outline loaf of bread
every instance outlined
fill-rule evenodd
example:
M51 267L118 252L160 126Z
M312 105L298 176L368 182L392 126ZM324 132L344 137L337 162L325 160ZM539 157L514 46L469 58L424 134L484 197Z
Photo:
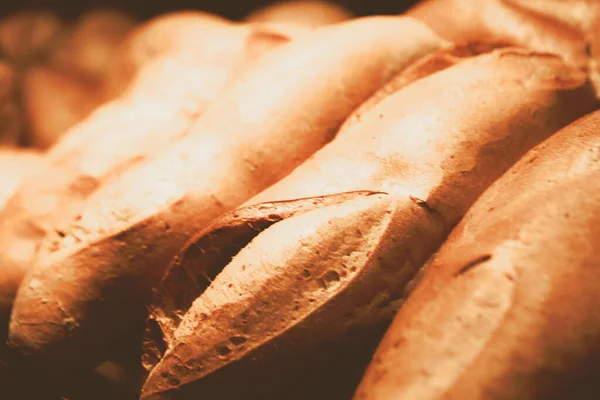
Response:
M216 69L227 64L236 52L231 50L243 48L244 44L243 38L247 28L215 15L198 11L177 12L161 15L141 25L132 31L121 45L111 63L109 64L104 83L105 96L110 99L123 93L143 66L160 57L169 54L182 56L182 53L202 61L209 71L211 67ZM214 80L222 79L219 75L215 74ZM227 71L216 71L222 74Z
M493 40L506 41L540 51L546 51L559 54L582 69L589 70L593 82L600 97L600 31L596 28L600 15L600 8L596 0L484 0L480 1L464 0L425 0L405 13L422 21L443 37L458 42L486 39Z
M206 59L195 57L196 49L188 53L180 51L177 56L164 55L150 62L132 82L128 91L113 101L106 103L62 137L60 141L49 150L44 161L45 167L37 174L24 181L20 188L0 213L0 319L7 317L17 288L26 270L31 267L40 242L49 231L62 235L56 230L60 221L75 216L85 199L113 176L117 176L132 165L163 150L169 144L187 135L194 122L220 90L219 84L225 84L226 78L216 82L212 67L204 69ZM234 27L239 44L228 49L236 54L224 54L220 74L227 75L227 69L237 68L246 55L245 46L250 35L250 29L243 32Z
M339 5L332 2L316 0L293 0L276 2L269 5L255 10L244 19L249 22L280 22L296 24L312 27L316 27L329 24L341 22L352 18L352 13Z
M422 279L401 309L380 345L356 394L356 399L595 399L600 388L596 376L600 363L600 317L598 310L600 297L600 216L600 112L595 112L572 124L532 150L481 196L436 255L427 263Z
M151 372L142 391L142 399L180 399L197 398L244 399L289 398L299 391L304 394L298 398L346 398L382 333L396 311L409 282L485 188L517 161L527 150L596 106L595 94L585 74L552 55L505 47L474 57L416 81L380 101L338 137L284 179L247 202L245 206L220 217L189 241L156 289L150 310L149 333L144 341L149 353L144 359ZM42 321L31 317L26 321L35 325ZM36 283L48 278L39 276Z
M387 97L413 82L426 76L442 70L458 63L463 60L473 56L491 51L496 48L504 47L508 47L508 43L496 42L471 42L458 45L454 45L446 49L438 51L423 57L393 78L353 112L346 120L339 131L345 131L351 126L361 121L364 114L365 114Z
M95 363L122 333L137 321L144 321L152 287L159 281L172 258L192 234L221 214L237 206L282 178L334 137L340 125L351 112L398 72L423 55L447 45L421 23L404 17L371 17L319 28L272 51L252 64L250 70L216 100L198 120L188 136L166 149L157 157L131 169L93 195L74 219L42 243L38 262L21 286L11 318L11 344L30 357L48 363Z

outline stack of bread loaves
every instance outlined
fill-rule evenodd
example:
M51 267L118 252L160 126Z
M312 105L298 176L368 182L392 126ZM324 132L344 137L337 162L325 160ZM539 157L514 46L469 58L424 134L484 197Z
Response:
M0 20L0 340L0 397L10 399L376 399L598 399L600 360L600 264L600 110L600 29L600 4L592 0L426 0L401 15L356 17L339 5L318 1L291 1L265 6L237 22L200 11L176 11L138 24L118 11L96 9L69 25L47 12L23 12Z

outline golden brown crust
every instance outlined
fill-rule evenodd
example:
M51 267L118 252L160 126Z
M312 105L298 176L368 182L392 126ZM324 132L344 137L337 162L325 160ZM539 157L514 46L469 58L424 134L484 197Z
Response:
M422 280L401 309L381 344L356 394L355 399L427 398L532 399L594 398L599 389L594 377L600 366L600 349L597 338L600 334L600 318L596 307L600 298L600 271L596 267L600 262L600 138L597 133L600 126L600 112L596 112L567 127L531 151L483 194L437 254L428 263Z
M173 341L173 334L183 316L197 296L207 288L212 280L229 261L259 233L279 221L317 209L345 202L359 196L370 196L378 193L372 192L350 192L327 196L261 204L235 210L219 218L189 240L181 254L176 256L153 296L153 303L149 311L144 340L144 353L142 361L145 369L150 372L162 358L166 349ZM201 277L189 283L185 283L191 277Z
M250 25L250 30L245 47L246 47L246 62L257 59L272 49L310 32L307 28L284 23L258 23Z
M111 98L123 93L142 67L157 58L170 53L175 54L182 52L189 54L191 58L201 59L210 66L210 57L219 56L219 48L216 44L222 41L230 45L236 45L236 40L225 39L232 35L233 23L218 16L201 12L193 12L179 12L161 15L141 25L129 33L117 52L108 69L104 83L107 98ZM232 51L228 50L223 55L230 55ZM214 40L220 37L220 41ZM211 46L211 42L215 44Z
M226 83L228 75L245 58L245 47L249 31L232 27L233 32L228 33L231 42L237 42L222 54L230 63L221 64L217 71L204 63L206 58L197 58L192 54L173 57L168 54L157 58L144 67L127 92L113 101L104 104L83 121L71 129L50 149L45 161L47 167L37 175L26 180L4 210L0 211L1 228L0 233L0 274L10 278L0 278L0 318L5 317L24 273L32 265L39 243L48 232L57 229L61 221L76 216L85 199L108 180L188 134L194 122Z
M284 23L256 23L247 25L248 33L244 45L243 55L235 64L228 75L226 81L223 85L222 90L224 92L230 87L236 84L236 82L247 71L252 70L252 66L262 57L275 48L283 45L304 35L309 33L311 30L303 26Z
M138 318L144 318L143 305L150 300L152 286L161 278L165 268L190 235L219 215L236 206L283 177L331 139L347 115L396 73L421 56L446 44L420 23L401 17L373 17L321 28L274 50L254 63L249 71L214 103L197 122L191 134L166 150L158 158L133 168L90 198L78 219L69 222L59 234L53 234L43 245L39 263L21 287L12 317L12 343L21 347L23 353L31 352L49 362L71 362L80 357L98 357L119 332Z
M186 81L187 87L164 93L158 92L153 96L147 95L129 99L123 98L102 106L87 119L67 132L56 145L51 148L44 161L46 167L37 174L26 179L0 215L2 221L0 263L1 275L7 277L10 271L11 279L0 278L0 302L3 316L5 316L24 273L31 265L40 240L64 218L77 211L86 197L111 176L151 153L161 150L169 143L183 136L195 118L193 89ZM147 85L140 85L148 94L150 86L162 86L149 73ZM181 68L177 71L183 76L186 68ZM125 126L129 127L127 134L122 134ZM171 100L166 107L164 102L167 98ZM192 76L196 74L193 70L188 72Z
M304 27L285 24L259 23L255 24L237 24L213 15L200 12L179 12L161 16L146 23L131 32L118 49L104 80L104 93L106 98L110 98L129 89L143 67L157 58L167 56L184 61L193 60L203 67L206 76L212 75L211 80L207 79L208 88L225 86L223 81L232 82L247 67L248 63L266 53L276 46L286 42L306 31Z
M416 62L405 70L401 72L382 87L372 96L352 113L347 119L340 130L344 131L361 120L362 116L367 113L374 107L387 97L398 91L404 87L424 77L447 68L473 56L487 52L508 45L504 43L477 43L473 42L453 46L447 49L438 51L424 57Z
M149 376L142 393L142 399L193 398L202 395L224 398L264 398L279 385L294 383L287 391L308 387L304 378L317 379L319 390L333 389L334 394L344 393L368 357L368 353L402 301L415 274L481 192L527 150L596 105L595 95L585 75L555 56L508 48L473 58L412 83L378 103L364 117L285 178L246 203L250 207L260 207L263 203L362 190L377 192L318 209L292 215L263 229L227 263L227 259L219 260L222 271L212 278L219 265L207 264L211 271L203 271L191 248L201 242L203 248L219 247L220 237L199 237L173 266L191 274L191 279L180 279L180 289L187 297L198 296L188 309L179 310L177 318L163 319L167 343L165 355ZM194 284L203 272L211 274L209 287ZM170 281L157 289L157 296L174 291ZM239 221L229 214L222 223L235 228ZM158 316L161 304L155 303L150 309ZM237 214L252 210L241 208Z
M329 24L342 22L353 17L350 11L335 3L327 1L299 0L292 0L290 1L281 1L255 10L246 17L244 21L251 22L281 22L316 27Z
M600 32L596 27L600 12L600 8L595 0L546 1L500 0L473 1L468 0L426 0L405 13L424 22L443 37L458 42L467 42L484 38L508 42L540 51L546 51L558 54L583 69L589 70L597 92L600 93Z

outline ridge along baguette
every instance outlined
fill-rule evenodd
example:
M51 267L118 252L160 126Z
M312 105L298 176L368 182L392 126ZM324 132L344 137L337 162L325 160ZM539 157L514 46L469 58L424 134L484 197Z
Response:
M155 291L145 343L148 355L143 358L148 368L158 359L143 388L142 399L232 398L283 398L276 388L279 383L287 395L307 391L297 398L345 398L342 392L352 389L378 340L400 304L407 284L480 193L531 147L581 115L593 109L596 101L586 75L554 56L509 48L478 56L421 79L384 99L353 125L288 176L236 210L221 217L187 243Z
M159 281L172 258L193 232L282 178L331 139L345 118L359 105L397 72L424 54L447 45L420 23L403 17L370 17L320 28L274 50L260 59L204 113L186 138L169 147L158 157L131 169L90 198L78 216L42 244L37 264L21 285L11 320L11 344L32 362L47 363L83 364L96 362L127 328L144 321L152 287Z
M216 75L202 68L204 60L182 51L175 56L166 56L156 59L146 66L124 95L100 107L85 120L70 130L45 156L45 167L38 173L24 181L20 188L0 213L0 319L7 318L14 296L26 270L32 266L40 242L49 231L55 231L59 222L75 215L87 197L108 181L141 160L165 149L167 145L187 135L195 121L219 90L214 81ZM221 65L222 70L237 68L246 55L244 47L252 37L252 27L244 31L237 31L239 35L227 39L239 42L226 47L223 52L237 52L237 58L224 55L223 60L232 60L230 65Z
M341 22L353 18L352 13L340 5L333 2L324 1L302 0L281 1L256 9L246 16L245 21L250 22L279 22L290 23L314 27Z
M597 92L600 97L600 33L595 27L600 15L600 8L595 0L572 1L506 0L485 0L481 1L461 0L426 0L409 10L404 14L419 19L441 36L458 43L466 41L479 40L483 37L498 41L508 41L514 44L540 51L546 51L561 55L569 61L582 68L588 69Z
M380 345L354 399L547 399L596 398L598 391L596 373L600 364L600 316L597 309L600 301L600 155L600 112L595 112L570 125L531 151L481 196L435 256L428 262L421 281L400 310Z

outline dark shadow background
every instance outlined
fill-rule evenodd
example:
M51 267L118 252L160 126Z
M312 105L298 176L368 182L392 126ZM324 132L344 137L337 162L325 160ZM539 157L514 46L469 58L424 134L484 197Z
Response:
M0 17L14 11L26 8L47 9L59 11L62 16L69 19L76 16L85 10L98 7L114 7L125 11L139 19L145 19L169 11L187 9L199 9L224 16L231 19L239 19L253 9L272 3L268 0L141 0L132 1L124 0L10 0L0 0ZM397 14L418 1L416 0L337 0L338 3L343 5L358 15L389 14Z

